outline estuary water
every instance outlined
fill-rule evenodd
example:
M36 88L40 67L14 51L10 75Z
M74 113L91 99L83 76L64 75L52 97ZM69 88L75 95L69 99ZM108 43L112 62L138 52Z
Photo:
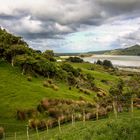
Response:
M140 68L140 56L131 56L117 55L94 55L90 57L86 57L85 56L84 61L87 61L93 63L97 61L98 60L102 60L100 61L106 60L110 60L114 66L121 67L133 67Z

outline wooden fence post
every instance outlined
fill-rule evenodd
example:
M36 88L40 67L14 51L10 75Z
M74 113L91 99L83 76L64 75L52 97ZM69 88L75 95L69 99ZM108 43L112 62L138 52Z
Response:
M46 122L46 127L47 133L48 135L48 124Z
M6 138L5 131L3 134L3 140L7 139Z
M39 140L39 138L38 127L36 125L36 127L37 139Z
M14 138L15 136L15 140L17 140L17 135L15 131Z
M29 140L29 126L27 124L26 128L27 126L27 140Z
M58 120L59 132L61 132L61 125L60 118L58 118Z
M83 110L83 122L85 126L86 117L85 116L85 110Z

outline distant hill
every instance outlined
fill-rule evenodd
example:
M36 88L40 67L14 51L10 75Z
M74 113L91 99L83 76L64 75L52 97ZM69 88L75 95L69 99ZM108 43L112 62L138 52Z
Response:
M134 46L123 49L108 50L102 51L88 52L89 54L93 53L91 54L103 54L118 55L133 55L140 56L140 45L134 45Z

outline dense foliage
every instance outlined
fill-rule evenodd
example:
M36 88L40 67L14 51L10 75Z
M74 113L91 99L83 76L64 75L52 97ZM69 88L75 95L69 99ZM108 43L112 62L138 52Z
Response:
M96 64L98 65L93 64L92 66L88 67L89 63L81 63L84 61L80 58L76 57L71 57L65 62L57 63L52 50L47 50L43 52L29 48L27 44L21 37L17 37L7 32L6 30L0 29L0 60L1 68L8 65L9 70L6 79L5 78L2 71L1 82L1 92L4 97L4 99L1 98L1 103L2 101L4 106L14 109L10 117L16 116L17 120L20 120L21 122L28 121L28 126L31 128L44 130L46 127L50 127L59 126L64 123L78 121L94 120L103 117L107 117L109 113L114 110L114 114L117 119L118 117L118 113L123 111L127 111L131 110L131 115L133 116L133 111L135 107L139 108L140 86L140 80L139 75L129 75L125 80L124 75L120 75L120 78L117 77L116 71L113 67L112 63L107 60L102 61L98 60ZM118 126L112 122L107 124L107 128L102 127L102 130L95 132L90 130L91 133L84 136L85 139L89 138L89 139L96 135L96 136L104 133L108 134L107 130L113 129L110 132L112 136L115 130L114 128ZM10 104L12 99L20 99L26 103L17 109L18 104ZM115 138L117 139L119 138L119 134L123 136L123 133L121 133L121 128L118 128L118 132ZM27 101L28 97L31 102L36 101L31 108L27 105L32 104ZM11 74L12 70L17 68L21 68L20 73L15 71ZM9 113L1 108L1 109L5 116ZM94 70L99 67L100 72ZM14 75L14 77L10 79L11 75ZM71 100L64 99L69 97ZM83 66L87 67L84 70ZM109 74L110 70L112 75ZM20 79L25 78L23 81ZM48 96L49 98L43 98ZM48 99L50 98L54 98L56 99ZM126 127L129 127L127 123ZM14 67L9 66L10 64ZM25 91L22 89L26 89ZM10 103L8 102L10 99ZM3 137L3 131L2 134Z
M102 60L97 60L96 64L104 66L104 67L113 68L113 65L111 61L107 60L101 61Z
M66 59L66 60L70 62L80 63L84 62L82 61L84 60L79 57L70 57Z

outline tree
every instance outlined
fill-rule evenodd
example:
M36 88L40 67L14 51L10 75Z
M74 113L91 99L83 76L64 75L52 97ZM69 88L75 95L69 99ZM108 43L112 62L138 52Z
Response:
M54 57L54 53L53 50L46 50L43 54L44 57L49 60L54 62L55 61L56 61Z
M132 77L130 80L126 81L127 90L125 94L126 97L129 97L126 99L130 99L130 106L131 112L131 116L133 116L134 108L134 98L138 96L140 92L140 88L139 90L140 84L140 78L138 77Z
M61 68L67 72L71 72L75 77L77 77L81 74L80 73L79 69L76 69L71 65L67 63L65 63L61 65Z
M76 78L74 76L72 72L68 72L68 78L67 76L68 84L71 86L73 86L77 84Z
M79 57L68 57L70 58L66 59L68 61L78 63L82 63L83 61L84 60Z
M4 57L4 50L5 52L4 48L0 47L0 58Z
M94 97L95 104L96 108L96 120L100 119L99 118L99 113L100 103L100 99L98 97Z
M101 60L97 60L96 64L99 65L103 65L103 62Z
M117 84L118 93L117 100L117 106L118 112L122 111L121 112L123 111L122 102L123 95L124 81L121 79L120 78Z
M33 66L35 63L35 59L32 57L26 54L22 54L24 55L17 55L15 59L17 65L18 63L22 68L22 74L24 74L28 71L31 72L33 68Z
M122 111L122 107L120 101L121 100L123 91L124 83L122 79L119 79L118 83L115 85L111 86L109 91L111 99L112 99L112 104L115 117L116 118L117 118L118 106L118 104L121 108Z
M27 47L23 45L14 45L10 47L6 50L5 54L6 60L10 61L12 66L14 66L14 62L16 55L18 55L25 54L27 51Z
M47 61L43 59L40 60L39 59L35 65L35 68L34 68L36 72L44 76L45 77L51 78L50 77L52 78L55 77L55 76L57 72L57 65L53 62Z
M113 64L110 62L112 61L106 60L103 61L103 66L113 68Z
M115 117L116 118L117 118L117 114L116 103L118 93L118 89L117 88L112 86L109 91L111 99L112 99L112 104Z

